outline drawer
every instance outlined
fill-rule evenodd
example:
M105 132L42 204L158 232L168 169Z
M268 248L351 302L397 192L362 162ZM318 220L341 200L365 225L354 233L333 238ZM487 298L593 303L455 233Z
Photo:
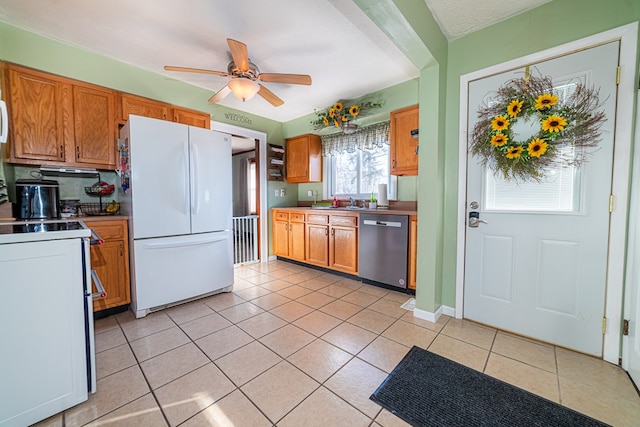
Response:
M105 221L101 222L93 222L85 221L86 226L91 229L102 239L106 241L111 240L124 239L125 237L124 227L122 222L109 222Z
M304 222L305 216L304 214L300 213L290 213L290 221L293 222Z
M329 222L329 216L327 215L313 214L308 214L307 217L307 223L322 224L328 224Z
M353 216L352 216L331 215L331 225L346 226L356 227L357 225L357 217Z
M275 219L277 220L288 221L289 217L289 213L285 212L275 212Z

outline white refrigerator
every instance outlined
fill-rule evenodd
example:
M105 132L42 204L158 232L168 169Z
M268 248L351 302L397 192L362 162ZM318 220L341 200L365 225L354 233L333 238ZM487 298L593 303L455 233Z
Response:
M223 133L170 122L131 115L120 133L120 171L119 193L122 213L129 217L132 309L137 318L144 317L150 312L193 299L232 289L233 283L231 136Z

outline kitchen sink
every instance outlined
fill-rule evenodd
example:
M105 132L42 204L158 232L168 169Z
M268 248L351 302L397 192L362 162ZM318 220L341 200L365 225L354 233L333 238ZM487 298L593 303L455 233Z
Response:
M368 209L364 207L354 206L347 206L341 209L352 210L363 210Z

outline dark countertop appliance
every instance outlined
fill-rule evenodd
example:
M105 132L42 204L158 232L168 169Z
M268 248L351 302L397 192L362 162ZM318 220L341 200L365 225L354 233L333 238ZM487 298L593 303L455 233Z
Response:
M359 275L365 282L382 284L403 289L407 289L408 235L409 216L404 215L376 214L362 213L360 217L359 238L359 252L358 256L359 268Z
M22 179L16 181L16 208L15 216L19 219L55 219L59 217L59 183L54 180L48 180Z

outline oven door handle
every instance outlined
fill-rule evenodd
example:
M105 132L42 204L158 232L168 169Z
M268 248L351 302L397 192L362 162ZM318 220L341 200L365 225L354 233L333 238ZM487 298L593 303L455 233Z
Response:
M90 228L91 234L90 245L102 245L104 242L104 240L91 229Z
M104 288L96 271L92 269L91 272L92 281L96 288L98 292L94 293L92 293L92 299L95 300L100 299L104 299L107 295L107 293Z

